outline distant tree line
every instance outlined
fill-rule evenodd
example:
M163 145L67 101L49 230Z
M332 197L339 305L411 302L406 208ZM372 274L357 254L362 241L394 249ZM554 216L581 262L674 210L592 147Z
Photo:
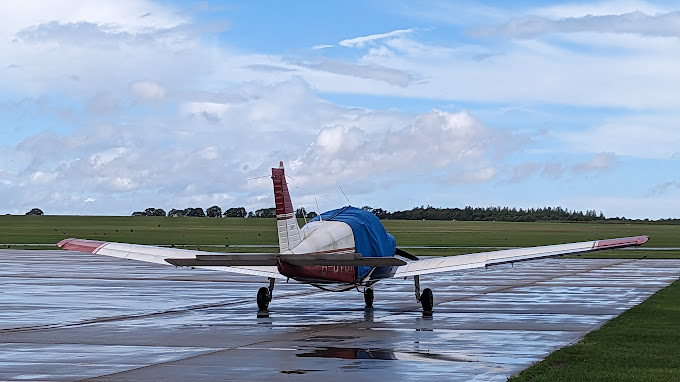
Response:
M430 206L415 207L409 210L390 212L383 209L366 206L361 208L371 212L381 219L410 220L445 220L468 221L499 221L522 222L547 221L586 221L607 220L601 211L599 215L595 210L581 211L572 211L559 207L532 208L528 209L504 207L488 207L484 208L467 206L463 208L438 208Z
M415 207L409 210L390 212L381 208L373 208L368 205L361 208L371 212L381 219L410 220L445 220L468 221L495 221L518 222L553 221L565 221L569 222L588 221L610 221L633 222L655 222L665 224L680 224L680 219L661 219L657 220L641 219L628 219L624 217L607 218L601 211L599 213L594 210L581 211L569 210L559 207L528 208L530 209L503 207L488 207L484 208L467 206L463 208L438 208L430 206Z
M229 208L223 212L219 206L211 206L204 211L201 207L193 208L186 208L182 210L172 208L167 214L163 208L148 208L143 211L134 211L131 216L147 216L180 217L223 217L252 218L276 218L276 208L264 208L249 212L243 207L237 207ZM318 215L316 212L308 212L303 208L298 208L295 214L297 218L306 218L311 219Z
M148 208L143 211L136 211L132 213L132 216L147 216L180 217L240 217L242 218L254 216L252 212L248 213L244 207L229 208L223 212L219 206L214 206L207 208L204 212L203 208L197 207L193 208L177 209L173 208L166 214L165 210L161 208Z
M569 210L559 207L549 207L522 209L507 207L489 207L439 208L431 206L421 206L407 210L390 212L384 209L365 206L361 209L371 212L381 219L408 220L444 220L467 221L495 221L518 222L555 221L579 222L594 221L623 221L656 222L666 224L680 224L680 219L636 220L623 217L606 218L603 213L592 210L583 211ZM243 207L237 207L229 208L224 211L218 206L212 206L203 211L201 207L180 209L171 209L167 214L162 208L148 208L143 211L135 211L131 216L201 217L276 218L276 211L274 207L248 211ZM315 211L308 212L303 208L298 208L295 213L296 218L312 219L318 215ZM39 214L35 212L26 214Z

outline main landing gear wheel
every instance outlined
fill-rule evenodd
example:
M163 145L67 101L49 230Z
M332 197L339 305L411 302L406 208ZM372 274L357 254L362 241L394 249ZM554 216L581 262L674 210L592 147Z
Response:
M257 306L260 311L267 311L269 303L272 299L275 280L274 278L269 278L269 287L263 287L259 288L257 295Z
M423 291L421 295L420 290L419 275L414 276L415 296L417 301L421 303L424 313L432 314L431 313L433 306L433 295L431 289L427 288L426 287Z
M422 293L420 297L420 301L424 312L431 312L433 307L433 295L431 289L427 288L425 288Z
M365 307L370 308L373 306L374 295L374 292L372 288L368 287L364 292Z
M257 305L259 310L263 311L268 310L268 306L270 301L269 293L269 289L266 287L262 287L258 289L257 298Z

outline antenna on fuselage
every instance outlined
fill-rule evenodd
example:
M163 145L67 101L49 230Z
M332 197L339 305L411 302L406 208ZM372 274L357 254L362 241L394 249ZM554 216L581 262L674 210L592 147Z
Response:
M344 195L348 202L348 205L352 206L351 205L351 203L349 199L346 194L345 194L343 189L342 189L340 185L337 186L340 188L340 189L343 195Z
M319 208L317 199L315 197L315 202L317 207L317 211L319 218L320 222L322 222L323 221L320 210Z

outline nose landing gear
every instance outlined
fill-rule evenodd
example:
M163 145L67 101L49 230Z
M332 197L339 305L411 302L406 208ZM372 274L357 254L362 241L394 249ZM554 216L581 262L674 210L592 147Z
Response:
M371 308L373 305L374 296L374 292L372 288L368 287L369 288L366 288L364 292L364 296L365 304L366 308Z

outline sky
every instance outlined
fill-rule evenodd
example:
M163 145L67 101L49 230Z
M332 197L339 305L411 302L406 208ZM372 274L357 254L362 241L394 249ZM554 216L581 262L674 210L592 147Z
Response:
M435 207L498 206L526 208L550 206L636 219L680 218L680 6L675 2L615 1L581 2L357 1L253 1L0 0L0 214L22 214L37 206L47 214L124 215L147 208L242 207L251 210L274 206L270 169L284 161L294 207L324 211L348 204L397 211L428 204Z

